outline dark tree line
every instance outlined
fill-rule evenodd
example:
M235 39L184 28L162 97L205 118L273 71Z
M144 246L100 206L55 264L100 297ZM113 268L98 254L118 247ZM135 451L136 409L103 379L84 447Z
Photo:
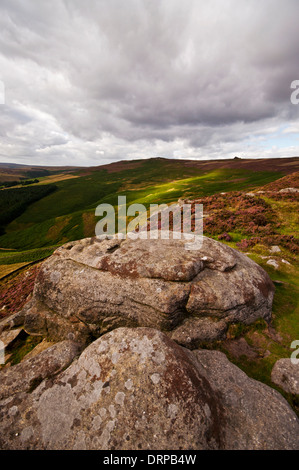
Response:
M39 180L37 179L33 179L35 180L16 180L12 181L0 182L0 187L2 187L6 188L15 186L20 185L25 186L30 185L35 183L39 183Z
M57 185L51 184L50 185L32 186L28 186L21 188L17 188L6 190L0 191L0 234L4 234L4 227L11 222L16 218L22 214L30 204L37 201L53 192L57 189Z

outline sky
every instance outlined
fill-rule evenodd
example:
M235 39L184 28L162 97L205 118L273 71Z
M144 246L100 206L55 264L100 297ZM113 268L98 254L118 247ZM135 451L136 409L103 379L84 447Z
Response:
M121 160L157 157L195 159L289 157L299 155L299 106L291 102L291 83L299 78L299 0L83 0L0 0L0 161L34 165L65 165L94 166Z

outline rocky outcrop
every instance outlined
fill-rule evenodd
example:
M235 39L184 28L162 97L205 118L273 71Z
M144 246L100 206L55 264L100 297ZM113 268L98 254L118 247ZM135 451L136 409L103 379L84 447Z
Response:
M228 327L227 320L221 320L217 321L212 318L201 318L191 317L183 321L181 325L180 325L171 332L168 332L170 338L189 349L194 349L199 344L210 343L216 340L225 340Z
M299 421L295 414L288 408L288 404L277 391L262 383L250 378L241 370L230 362L224 354L218 351L196 350L194 354L205 371L205 375L213 391L221 396L221 402L224 409L225 434L223 444L225 449L241 450L246 449L256 450L265 449L270 450L299 448Z
M278 360L275 364L272 370L271 377L272 382L277 385L283 390L288 393L295 395L299 395L299 364L294 362L289 358L284 358Z
M180 346L160 331L149 328L119 328L103 336L92 343L64 370L60 371L64 361L47 372L48 377L35 386L25 383L16 388L7 389L7 381L0 380L0 420L0 449L59 449L135 450L143 449L158 450L185 449L191 450L214 449L298 449L299 420L282 396L276 391L249 378L235 366L230 363L222 353L211 351L191 351ZM71 344L65 342L56 344L56 351L69 347L65 364L75 352ZM38 356L23 363L23 374L30 361L39 359L39 369L47 360L44 350ZM21 373L17 365L10 368L10 382Z
M13 329L8 329L4 331L0 334L0 338L1 346L5 349L6 349L13 345L13 344L21 335L23 331L23 329L21 328L17 328Z
M295 193L299 192L299 189L297 188L290 187L288 188L284 188L280 190L279 189L279 193Z
M212 341L223 338L228 324L234 322L252 323L259 318L270 319L274 288L266 272L246 256L227 246L204 236L202 248L186 251L185 240L147 240L141 239L111 240L86 239L64 245L43 263L35 285L33 298L23 311L25 318L25 330L31 334L43 334L54 340L70 339L83 342L121 326L144 326L166 331L178 342L189 347L197 347L201 342Z
M21 391L26 392L37 387L44 379L57 374L70 365L76 355L78 355L80 351L79 345L71 341L66 340L53 345L31 358L27 358L18 364L1 371L0 394L0 400L7 398Z

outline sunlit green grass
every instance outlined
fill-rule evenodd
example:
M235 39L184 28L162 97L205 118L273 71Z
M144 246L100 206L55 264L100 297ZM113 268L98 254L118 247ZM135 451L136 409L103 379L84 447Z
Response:
M114 173L109 173L105 170L98 171L73 179L55 182L58 188L56 192L29 206L25 212L6 227L6 234L0 237L0 247L7 248L27 249L47 246L81 238L86 235L82 218L84 213L94 211L97 206L102 203L108 203L116 207L118 203L118 196L127 196L127 204L140 203L149 208L150 204L174 203L180 198L194 198L217 193L243 189L249 189L276 179L282 176L276 172L250 172L243 170L235 170L223 169L203 172L198 169L183 167L180 162L172 163L161 161L144 161L139 167ZM64 218L68 219L59 233L51 234L51 227L57 226L57 218ZM94 234L88 233L89 237Z
M294 235L295 233L299 233L299 221L298 204L296 201L284 200L274 200L270 198L264 197L265 200L270 203L276 215L277 221L280 222L281 226L278 230L279 233L284 234Z
M56 247L54 246L52 247L42 248L30 250L20 251L0 252L0 265L8 265L26 262L30 262L39 260L49 256L52 254Z

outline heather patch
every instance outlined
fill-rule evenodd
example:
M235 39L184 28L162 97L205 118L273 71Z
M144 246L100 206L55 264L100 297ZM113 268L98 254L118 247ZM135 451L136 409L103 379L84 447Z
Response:
M299 253L299 238L295 230L292 234L288 233L288 224L286 220L290 221L295 217L298 212L298 194L294 193L290 194L286 193L267 193L267 198L263 195L256 195L252 196L242 192L232 192L228 193L218 194L197 199L191 202L203 204L204 213L203 228L204 235L213 237L224 242L235 242L238 249L245 251L257 245L264 245L268 247L274 245L280 245L294 255ZM194 206L192 210L194 214Z
M290 188L299 188L299 172L297 171L283 177L264 186L262 189L268 191L280 191L281 189Z
M20 310L24 305L28 299L33 290L34 286L35 279L39 270L39 266L35 266L31 268L8 280L0 286L0 318L10 315Z

